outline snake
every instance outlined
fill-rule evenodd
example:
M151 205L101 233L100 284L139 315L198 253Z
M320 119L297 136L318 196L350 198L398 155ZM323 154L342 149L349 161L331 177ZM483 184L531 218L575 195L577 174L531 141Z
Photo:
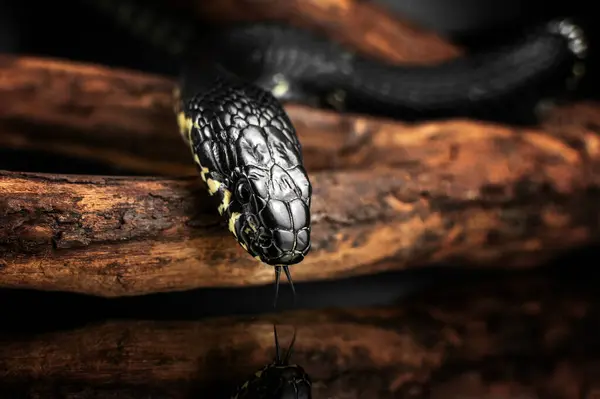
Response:
M226 217L229 229L243 249L260 261L275 268L276 289L275 298L277 302L280 274L283 269L295 295L289 266L301 262L310 250L311 217L310 212L312 188L303 160L300 142L292 123L280 103L271 93L246 82L212 65L194 64L194 73L188 73L174 96L178 99L176 109L182 137L189 146L196 164L211 196L217 196L219 203L218 212Z
M273 325L275 346L275 357L273 361L259 370L237 388L231 399L312 399L312 383L310 377L300 365L290 363L290 359L292 351L296 338L296 331L294 328L294 335L286 352L284 357L281 357L276 325Z
M486 116L498 109L506 110L511 107L530 110L529 104L537 104L540 98L551 98L577 85L584 74L588 44L583 30L568 18L555 19L537 26L518 40L484 52L471 54L434 65L397 65L366 57L312 31L274 22L241 22L213 27L146 2L106 0L82 0L106 13L135 36L142 38L176 58L181 67L179 84L174 94L173 106L182 139L187 145L210 195L217 198L218 210L236 241L248 254L264 264L273 266L275 275L275 307L277 302L281 270L285 273L295 299L295 291L289 267L303 261L311 249L311 214L312 186L304 164L302 147L295 128L282 103L295 102L332 109L345 113L363 113L407 120L443 118L458 116ZM521 119L521 113L510 111L511 115ZM534 92L535 103L526 102Z

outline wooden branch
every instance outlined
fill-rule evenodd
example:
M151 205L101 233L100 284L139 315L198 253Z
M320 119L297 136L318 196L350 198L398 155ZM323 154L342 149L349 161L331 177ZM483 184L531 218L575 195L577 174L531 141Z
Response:
M178 134L171 101L174 82L166 78L123 70L56 60L23 57L19 58L0 55L0 146L20 150L41 150L113 164L140 173L164 175L195 175L196 171L189 154ZM447 167L449 154L461 154L460 163L468 167L478 160L480 153L495 153L496 159L505 157L494 143L499 140L513 140L521 135L520 130L484 124L457 122L412 125L372 118L330 113L288 104L287 109L302 140L308 170L372 168L376 166L399 167L424 163L429 167ZM600 108L597 104L587 105L591 112L566 112L567 119L553 120L548 125L547 132L525 131L523 137L538 147L548 143L549 148L539 148L544 152L560 151L560 156L573 160L573 149L561 142L570 142L575 131L583 148L592 148L596 135L589 126L600 125L600 116L595 122L590 119ZM561 112L553 112L552 118L561 118ZM536 139L539 134L549 138L542 140Z
M457 290L439 290L435 296L412 300L394 308L323 311L302 311L255 318L223 318L200 321L109 321L68 331L0 336L0 384L5 392L14 392L13 397L54 397L83 399L102 397L136 398L159 397L177 398L202 397L216 391L224 397L234 387L271 360L274 353L271 322L277 322L280 342L286 346L296 325L297 339L292 360L303 367L312 377L314 398L507 398L551 397L558 399L573 399L585 397L600 389L597 336L600 326L600 299L595 285L562 278L521 277L513 280L496 279L488 284L468 284ZM62 311L72 311L67 305Z
M108 69L103 67L46 59L0 56L0 146L23 150L42 150L115 164L129 170L136 170L142 173L179 175L196 173L194 166L190 162L190 153L176 133L177 129L172 108L173 81L163 78L128 71Z
M406 19L396 16L383 6L360 0L299 0L277 1L233 0L180 0L180 3L195 11L198 17L214 21L255 21L274 20L317 31L322 34L372 57L404 64L430 64L456 57L462 54L462 49L443 39L438 35L417 26Z
M599 201L598 194L600 153L597 134L585 126L575 126L572 119L556 132L518 129L461 120L414 125L288 106L289 111L299 131L314 187L313 224L313 249L309 257L293 271L297 281L327 279L448 262L477 267L532 267L567 249L597 241ZM0 176L0 286L64 290L108 296L131 295L199 287L261 284L272 282L272 269L259 265L237 246L219 220L198 179L114 178L40 175L4 172ZM169 162L179 156L181 166L192 161L178 135L170 105L171 82L161 78L98 67L35 59L3 57L0 62L0 135L3 145L53 147L86 156L123 161L128 153L140 165L156 164L171 173L182 172Z

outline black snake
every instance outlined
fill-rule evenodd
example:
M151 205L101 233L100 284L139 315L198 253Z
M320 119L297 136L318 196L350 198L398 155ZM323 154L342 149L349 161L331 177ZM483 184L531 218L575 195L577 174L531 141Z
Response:
M288 26L270 23L239 24L211 29L199 35L195 26L206 27L184 17L166 18L169 13L142 2L107 0L85 0L90 4L108 13L132 32L147 39L180 59L183 67L175 107L182 137L188 145L210 194L218 197L220 210L237 241L250 255L275 268L277 298L280 275L282 268L294 289L288 266L301 262L311 249L311 184L303 163L301 145L295 129L279 101L297 101L352 112L361 112L405 119L434 118L458 116L486 116L498 107L507 109L514 104L534 104L525 100L530 93L536 93L536 100L562 93L566 82L576 81L582 74L587 45L582 29L567 19L548 22L517 42L485 53L470 55L432 66L408 66L390 65L363 57L314 33Z
M290 363L290 359L296 336L296 330L284 357L281 356L276 326L274 324L275 355L275 359L253 375L250 378L237 388L235 393L230 399L312 399L312 382L310 377L300 365Z

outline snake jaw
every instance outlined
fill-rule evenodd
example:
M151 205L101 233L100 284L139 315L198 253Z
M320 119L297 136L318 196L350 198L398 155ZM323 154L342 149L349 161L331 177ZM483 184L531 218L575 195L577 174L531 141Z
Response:
M293 178L281 167L275 165L270 168L251 167L246 170L236 170L231 177L229 186L233 193L229 207L240 214L235 232L240 245L253 257L270 266L292 265L302 261L310 249L310 185L303 170L298 170ZM307 187L298 187L305 183Z
M294 235L290 244L281 244L281 235L276 230L274 235L262 225L252 229L247 216L242 213L234 223L235 236L242 247L251 255L267 265L276 267L293 265L301 262L310 249L310 238L308 238L308 244L303 244L301 249L282 250L282 248L294 246L298 247L299 238L298 234ZM307 231L303 230L301 237L309 237Z

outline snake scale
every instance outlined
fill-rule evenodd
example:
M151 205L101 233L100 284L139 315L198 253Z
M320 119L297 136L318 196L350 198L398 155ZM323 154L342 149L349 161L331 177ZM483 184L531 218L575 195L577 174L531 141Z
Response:
M282 106L281 101L292 101L335 109L342 112L359 112L409 120L458 116L486 117L498 110L506 112L517 103L516 120L523 120L540 99L562 94L566 86L572 86L582 77L587 49L587 42L582 30L568 19L554 20L534 29L516 43L431 66L392 65L366 58L311 32L271 23L240 24L212 29L209 34L197 34L194 23L183 18L165 18L166 12L152 8L149 3L109 0L85 0L90 4L107 13L133 33L146 39L179 59L182 65L180 83L176 91L174 106L181 135L187 145L210 194L218 199L218 209L238 243L252 256L266 264L274 266L277 299L281 269L285 273L294 291L289 266L301 262L311 249L311 183L303 165L302 148L294 127ZM279 355L279 348L275 331L277 353L275 361L259 371L237 389L234 399L271 398L308 399L312 396L310 378L300 366L288 364L290 349L283 361Z
M360 112L408 120L457 116L486 117L498 111L523 120L540 100L561 95L582 77L587 50L587 41L582 29L568 19L552 20L535 28L516 42L431 66L392 65L364 57L313 32L273 23L238 23L231 26L209 27L186 16L175 16L151 2L106 0L82 0L109 15L132 33L163 49L181 64L181 78L174 105L180 130L210 194L218 198L218 209L238 243L252 256L266 264L274 266L277 298L281 269L285 273L294 291L289 266L301 262L311 249L311 183L303 165L302 148L294 127L282 106L281 101L292 101L332 108L344 112Z

